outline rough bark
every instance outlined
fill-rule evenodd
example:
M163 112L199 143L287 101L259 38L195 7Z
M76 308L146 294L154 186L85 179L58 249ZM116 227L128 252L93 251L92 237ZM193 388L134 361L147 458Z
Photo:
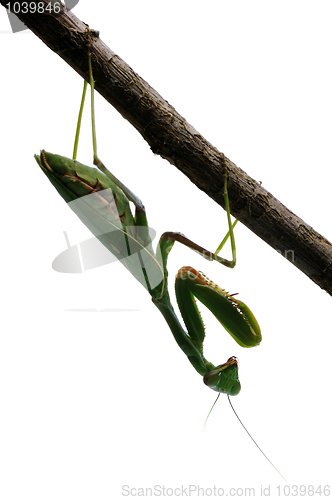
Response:
M285 257L323 289L332 295L332 244L288 209L260 185L220 152L194 129L184 118L129 66L97 37L93 37L91 51L96 90L134 126L148 143L153 152L166 159L184 173L192 182L220 205L224 208L223 189L223 179L226 165L228 174L228 185L231 213L257 235ZM49 47L68 63L72 68L88 81L87 44L86 25L78 19L61 4L61 13L40 13L19 13L18 17ZM7 4L9 0L0 0L1 5ZM14 2L19 5L25 2ZM50 4L48 0L44 4Z

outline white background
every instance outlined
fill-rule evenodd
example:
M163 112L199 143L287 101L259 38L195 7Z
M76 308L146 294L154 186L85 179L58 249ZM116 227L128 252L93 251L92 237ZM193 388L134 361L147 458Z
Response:
M31 32L12 34L4 8L0 10L2 70L0 83L2 308L0 356L0 495L2 499L97 499L122 498L122 485L132 488L166 486L175 499L178 487L224 488L253 487L259 498L261 486L270 488L274 498L285 483L252 443L235 418L225 397L220 398L203 433L204 420L215 398L177 346L162 316L153 306L147 293L118 262L83 274L63 274L52 271L51 261L66 248L63 230L67 232L72 245L91 237L42 173L32 156L41 149L71 157L82 79ZM100 33L101 39L176 108L208 140L326 238L332 240L330 208L332 84L331 59L331 2L281 1L167 1L90 2L81 0L73 13ZM207 329L206 356L218 365L234 354L240 358L241 393L231 400L247 428L277 468L293 485L327 485L331 478L331 298L240 223L236 229L238 263L234 271L206 261L176 244L169 259L170 287L176 272L182 265L194 266L251 306L260 324L264 338L259 348L246 350L239 347L204 309L202 313ZM166 230L179 231L213 251L227 231L226 213L178 171L151 151L137 131L97 94L96 99L99 155L108 167L144 201L150 224L160 236ZM78 160L92 165L89 112L86 107ZM73 312L69 309L95 309L95 312Z

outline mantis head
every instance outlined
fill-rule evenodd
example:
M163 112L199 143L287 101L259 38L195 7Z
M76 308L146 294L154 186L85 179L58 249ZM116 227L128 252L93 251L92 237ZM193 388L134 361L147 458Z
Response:
M215 391L227 394L233 396L237 395L241 389L241 385L238 376L238 362L237 358L233 356L227 360L227 362L223 364L218 366L214 369L206 374L203 380L206 385Z

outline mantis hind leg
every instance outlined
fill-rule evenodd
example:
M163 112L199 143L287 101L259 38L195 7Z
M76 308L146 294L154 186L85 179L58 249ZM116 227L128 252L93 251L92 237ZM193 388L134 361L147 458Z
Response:
M225 165L224 184L224 191L225 209L227 214L228 228L229 228L228 232L220 244L215 252L211 252L193 242L182 234L177 232L166 232L161 236L161 240L172 242L171 245L176 241L199 253L201 255L208 260L214 260L230 268L236 267L236 250L234 234L233 230L238 221L236 219L232 224L227 187L227 169ZM218 254L226 243L230 237L232 254L232 261L218 256Z
M137 223L142 223L142 225L146 225L146 217L144 205L140 199L116 177L111 173L99 158L97 154L97 147L96 132L95 117L94 94L94 82L91 59L91 34L97 37L96 32L87 28L88 40L88 54L89 74L91 94L91 117L92 131L93 153L93 163L118 187L122 190L128 199L130 201L134 203L136 211L136 218L140 219ZM80 132L82 115L85 101L87 87L87 83L84 79L84 84L79 113L76 130L73 154L73 160L76 160L79 137Z
M230 210L228 193L227 186L227 168L225 164L224 171L224 194L225 208L227 216L229 230L228 232L220 244L214 254L218 254L225 244L229 237L230 237L232 253L232 259L230 267L235 267L236 263L236 250L234 234L233 230L238 221L236 219L232 225ZM223 157L224 160L224 154Z

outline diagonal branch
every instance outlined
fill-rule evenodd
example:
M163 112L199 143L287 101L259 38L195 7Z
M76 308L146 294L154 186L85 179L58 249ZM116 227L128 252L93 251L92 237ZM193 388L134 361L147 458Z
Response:
M166 159L184 173L192 182L220 205L224 208L223 187L223 177L226 165L229 177L228 186L231 213L258 236L289 260L319 286L332 295L332 244L289 210L260 185L221 153L194 129L182 116L119 57L106 46L98 37L94 37L91 49L96 90L134 126L148 143L153 152ZM86 25L62 4L60 13L32 13L30 9L21 9L18 16L42 41L68 63L77 72L89 82L87 50ZM16 4L16 12L18 4L38 4L42 2L31 2L0 0L1 5ZM52 0L51 4L59 6L61 2ZM45 6L50 4L50 0L44 1Z

